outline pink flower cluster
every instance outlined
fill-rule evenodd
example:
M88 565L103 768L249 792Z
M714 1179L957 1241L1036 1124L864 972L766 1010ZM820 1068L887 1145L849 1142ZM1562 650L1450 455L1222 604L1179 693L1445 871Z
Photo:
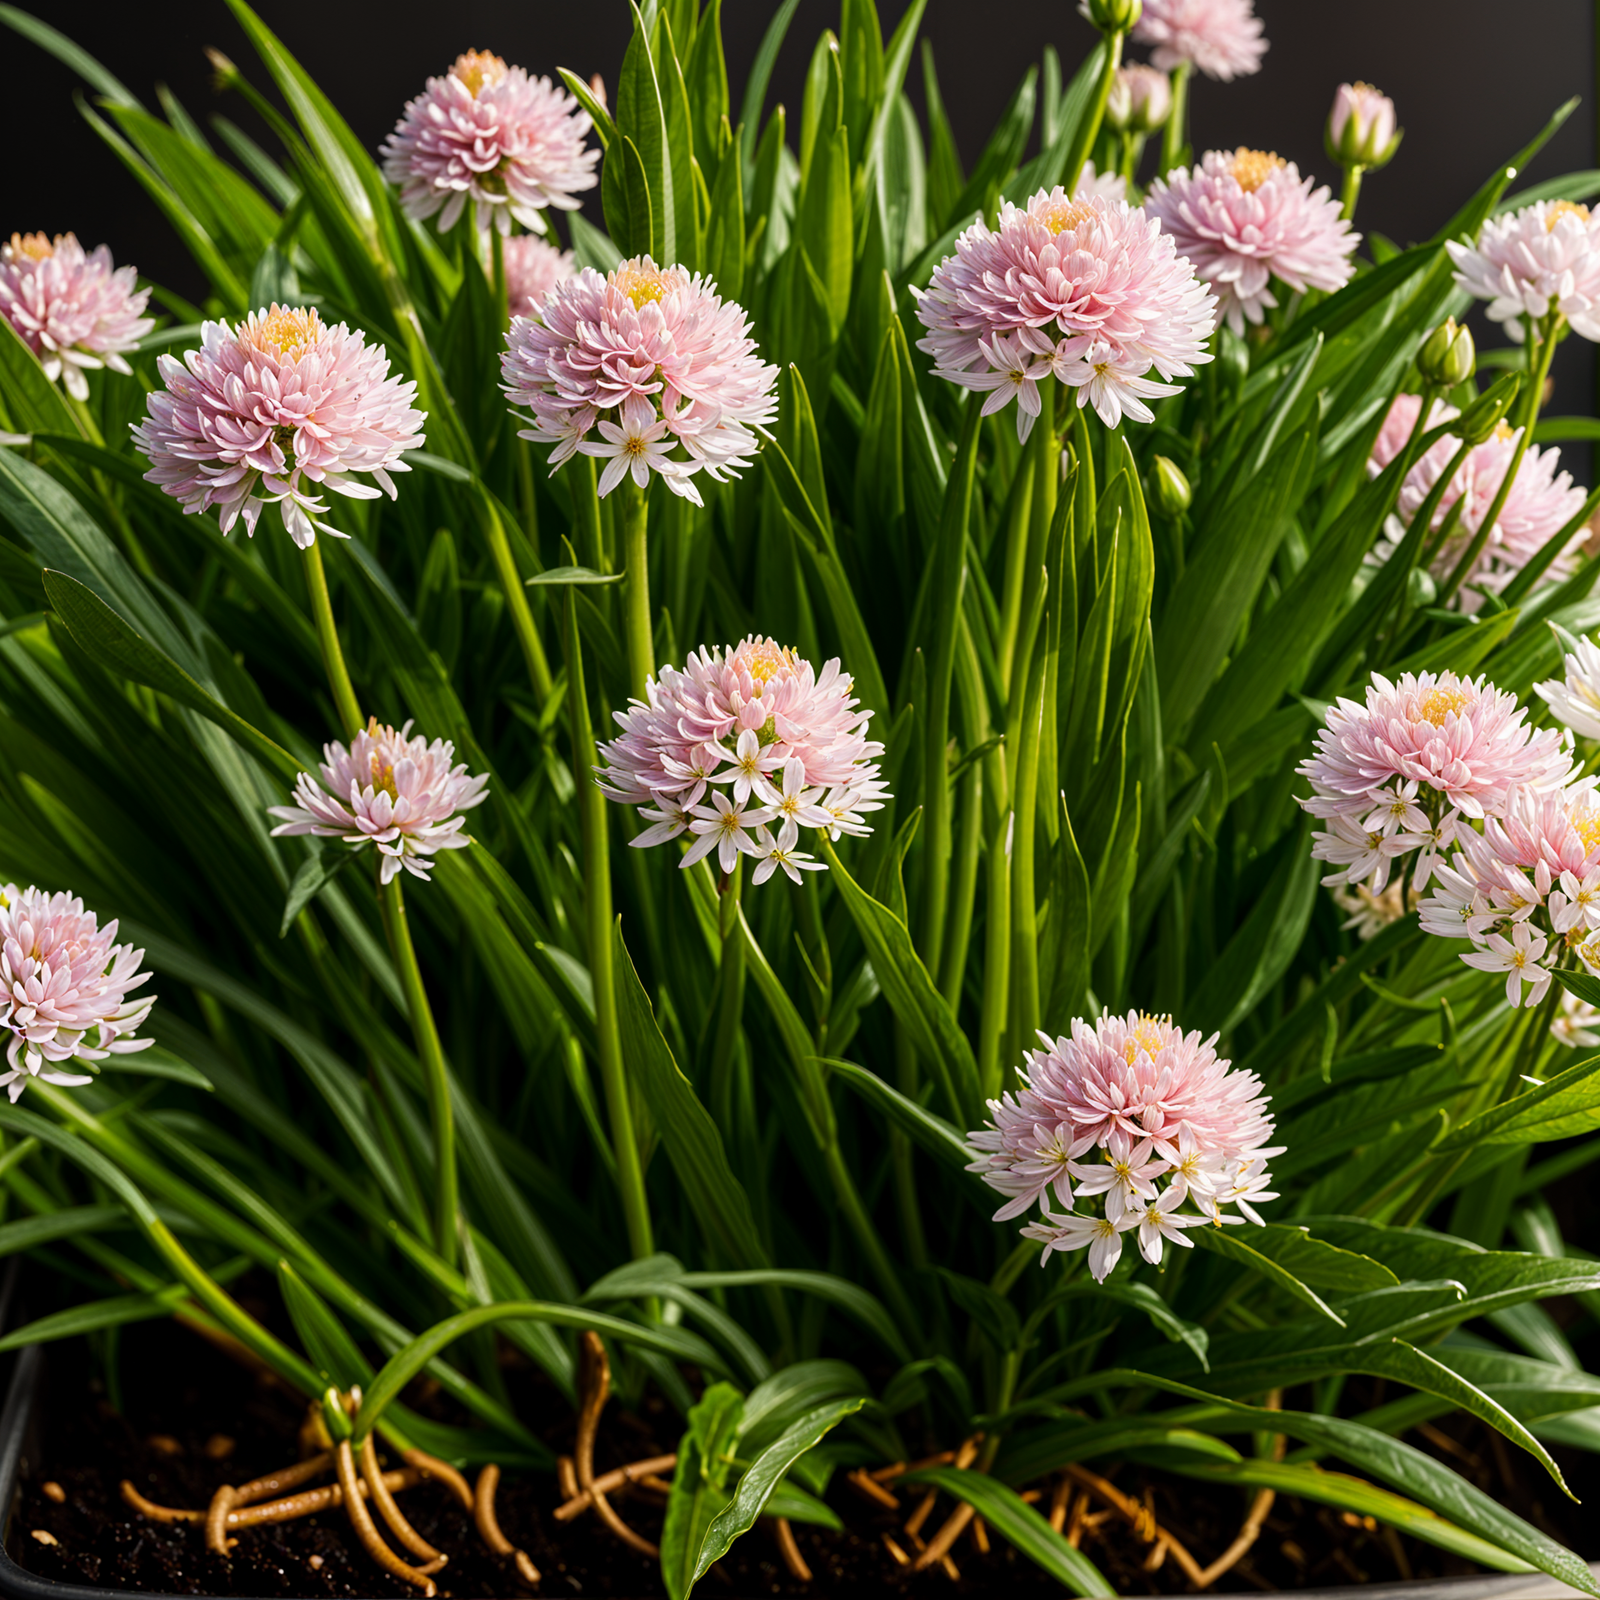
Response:
M321 785L309 772L298 775L294 805L269 807L269 814L280 821L272 835L337 837L355 848L372 842L380 852L380 882L388 884L401 869L426 882L438 850L462 848L471 843L460 814L484 802L487 775L470 776L465 765L453 765L453 746L450 742L410 737L410 721L398 730L373 720L347 746L335 741L325 745Z
M1107 426L1116 427L1124 414L1144 423L1154 420L1146 400L1180 392L1169 379L1192 376L1196 365L1212 359L1205 346L1214 326L1215 301L1155 222L1119 201L1082 188L1074 198L1060 188L1034 195L1025 207L1004 204L995 230L979 219L959 237L955 254L942 261L918 302L918 317L928 332L917 346L932 356L940 377L986 394L985 415L1017 401L1018 438L1026 440L1041 409L1040 384L1054 379L1077 391L1078 406L1092 404Z
M514 319L501 360L503 387L513 405L530 411L534 425L519 436L552 446L551 471L578 452L606 460L599 491L605 496L630 474L641 489L656 472L673 492L701 504L692 476L703 470L716 482L739 474L759 448L756 434L776 417L776 368L759 359L743 307L720 299L711 282L680 267L660 267L646 255L623 262L606 277L589 268L556 284L541 306L539 317Z
M470 50L459 57L446 75L428 79L424 93L410 102L382 150L385 177L400 187L400 201L408 215L421 221L439 212L439 230L451 230L469 202L475 206L477 227L509 233L512 219L537 232L545 231L544 208L578 209L578 193L593 187L600 152L585 143L592 121L571 95L490 53Z
M989 1102L990 1124L968 1136L973 1171L1008 1198L995 1214L996 1221L1019 1217L1038 1204L1042 1216L1022 1229L1022 1235L1045 1244L1043 1255L1087 1247L1090 1271L1102 1283L1117 1264L1125 1233L1137 1230L1140 1253L1153 1265L1161 1261L1165 1241L1189 1247L1184 1230L1203 1225L1240 1224L1242 1217L1223 1213L1227 1205L1260 1224L1254 1204L1273 1199L1266 1162L1282 1150L1268 1147L1274 1125L1256 1074L1232 1068L1198 1032L1184 1034L1170 1019L1130 1013L1126 1018L1107 1015L1093 1025L1074 1019L1069 1038L1040 1037L1045 1049L1029 1052L1018 1092Z
M0 1079L15 1104L31 1077L55 1085L74 1086L92 1082L92 1077L63 1071L60 1064L75 1060L93 1061L146 1048L154 1041L130 1037L154 1004L154 996L129 997L151 974L138 970L144 952L115 942L118 924L115 919L102 928L78 897L8 884L0 889L0 1026L10 1034L7 1052L8 1070Z
M1455 598L1460 609L1473 613L1481 607L1483 592L1497 593L1581 510L1585 497L1566 472L1559 472L1560 450L1532 446L1524 453L1515 478L1486 544ZM1473 449L1444 491L1431 526L1437 531L1453 514L1457 525L1429 564L1435 578L1447 578L1482 527L1517 449L1519 434L1503 423L1495 435ZM1409 526L1459 448L1460 440L1446 434L1411 467L1396 503L1400 523ZM1368 469L1376 475L1403 451L1420 413L1421 398L1414 395L1399 395L1374 446ZM1580 528L1547 569L1546 582L1562 581L1574 570L1588 531ZM1428 420L1429 428L1454 419L1456 410L1435 402ZM1374 552L1380 560L1389 558L1395 542L1387 539Z
M548 293L559 283L573 276L577 269L572 251L562 251L540 236L530 233L511 237L504 241L503 256L509 310L512 317L535 317Z
M1279 304L1269 285L1274 277L1295 292L1339 290L1353 275L1351 256L1361 236L1351 231L1336 199L1275 154L1242 148L1232 152L1210 151L1192 171L1176 169L1151 183L1144 207L1219 298L1219 313L1239 335L1247 322L1261 324L1265 310Z
M158 366L166 387L149 395L147 419L132 430L135 442L152 463L145 476L196 514L216 507L224 534L241 518L252 536L263 505L276 503L287 531L301 549L311 546L317 533L346 537L324 521L329 506L310 486L355 498L376 498L380 490L354 480L352 473L370 474L392 499L396 495L389 473L409 470L401 453L421 447L424 415L413 407L416 384L389 377L387 352L342 323L330 329L314 310L273 307L253 312L235 327L217 321L204 324L200 349L188 351L182 361L163 354Z
M1600 216L1570 201L1539 201L1512 214L1486 220L1474 244L1451 242L1446 246L1456 266L1455 282L1470 295L1488 301L1488 318L1504 323L1513 338L1522 338L1520 319L1526 315L1539 324L1554 313L1585 339L1600 340Z
M1461 959L1479 970L1505 975L1507 1001L1513 1006L1523 1003L1523 986L1528 985L1527 1003L1538 1004L1549 988L1552 970L1570 950L1577 953L1591 971L1600 967L1600 943L1592 939L1600 923L1600 807L1590 778L1566 789L1515 791L1497 814L1485 818L1481 833L1463 828L1450 867L1436 867L1434 891L1419 906L1422 927L1445 938L1469 938L1475 947Z
M647 684L647 698L613 714L622 734L599 748L605 764L595 772L607 797L640 809L649 826L630 842L646 848L682 837L691 843L680 864L686 868L715 851L723 874L732 873L741 854L758 859L753 881L760 884L781 867L792 880L823 865L797 849L802 826L837 837L870 833L863 815L881 809L888 796L876 762L884 747L866 737L872 712L861 709L852 694L853 680L831 659L818 675L810 663L768 638L750 636L733 648L694 651L682 670L666 667Z
M1153 59L1155 66L1166 72L1184 64L1195 66L1210 77L1224 81L1257 72L1267 47L1261 20L1254 15L1253 0L1144 0L1143 12L1131 35L1137 41L1154 45Z
M1571 772L1570 738L1551 730L1532 730L1514 696L1487 683L1447 673L1404 674L1395 683L1375 673L1362 705L1342 697L1329 710L1312 756L1296 770L1311 783L1313 795L1300 804L1331 826L1315 836L1313 855L1336 867L1324 884L1369 882L1373 894L1382 893L1395 860L1416 852L1413 886L1419 893L1442 867L1446 850L1470 831L1461 820L1502 812L1515 790L1558 790Z
M142 316L151 290L136 288L136 274L132 267L114 268L110 251L104 244L87 254L71 232L51 239L41 233L13 236L0 247L0 312L39 359L50 382L61 380L70 395L81 401L89 397L85 371L106 367L126 375L132 371L122 356L155 326L153 319Z

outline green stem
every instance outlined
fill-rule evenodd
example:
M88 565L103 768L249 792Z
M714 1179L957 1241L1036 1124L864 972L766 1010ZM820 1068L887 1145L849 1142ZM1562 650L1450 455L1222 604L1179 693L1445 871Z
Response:
M712 1050L710 1080L714 1102L732 1105L731 1078L742 1020L745 983L745 945L740 926L742 859L724 884L719 904L721 943L717 1021ZM726 1126L730 1131L734 1125L730 1116Z
M553 688L553 681L547 658L535 624L524 581L517 569L507 533L497 508L485 493L480 500L482 519L492 558L509 608L514 629L534 693L541 707L547 702Z
M1189 63L1183 61L1171 73L1171 110L1163 132L1160 176L1164 176L1180 164L1182 153L1187 143L1187 99L1191 68Z
M939 985L953 1011L959 1014L971 938L978 870L983 848L984 785L982 764L974 761L962 778L959 794L960 831L954 847L953 883ZM958 703L961 711L961 733L965 750L977 749L989 738L989 724L980 668L965 617L960 621L955 672Z
M1353 218L1361 189L1365 168L1357 164L1345 167L1341 201L1342 201L1341 216L1347 221Z
M655 669L652 617L649 588L647 537L648 493L629 478L622 485L622 504L624 619L631 691L642 698Z
M1101 129L1109 97L1121 60L1124 34L1115 31L1106 37L1106 58L1091 105L1079 124L1064 170L1063 184L1069 197L1075 192L1083 168Z
M587 456L581 456L570 463L567 470L576 474L578 480L573 493L575 513L579 526L579 551L581 562L602 575L608 571L604 548L602 518L594 459Z
M1042 650L1035 656L1029 673L1021 742L1015 780L1011 863L1013 878L1011 896L1013 967L1013 1002L1007 1029L1008 1059L1019 1062L1041 1021L1038 951L1035 828L1046 662Z
M998 1096L1002 1087L1001 1046L1006 1033L1009 1013L1012 921L1011 912L1011 866L1008 848L1008 818L1005 753L998 749L986 757L986 787L994 796L992 826L985 869L986 893L986 927L978 1060L981 1092L986 1099Z
M385 929L406 1003L423 1078L435 1143L434 1224L435 1242L440 1256L453 1267L457 1261L459 1200L458 1173L449 1072L412 939L399 875L381 887L380 895Z
M1027 561L1036 453L1025 449L1013 479L1007 508L1005 556L1000 625L995 654L1001 688L1009 696L1021 618Z
M604 1093L621 1200L630 1246L636 1259L653 1254L653 1236L621 1048L616 995L607 801L593 779L597 755L590 721L574 593L569 588L566 601L568 684L574 776L581 812L586 935L594 1003L598 1064Z
M332 612L331 601L319 543L313 542L305 551L307 578L315 630L338 717L348 736L358 733L365 725L345 662Z

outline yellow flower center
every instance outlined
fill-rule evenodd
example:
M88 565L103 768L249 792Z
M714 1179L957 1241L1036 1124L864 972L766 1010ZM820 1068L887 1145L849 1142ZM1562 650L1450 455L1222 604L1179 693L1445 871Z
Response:
M1450 712L1458 714L1471 703L1472 696L1461 688L1447 688L1442 686L1433 688L1419 700L1414 721L1426 722L1441 728Z
M1267 152L1240 147L1236 150L1230 169L1231 174L1242 190L1248 193L1254 193L1276 172L1288 164L1274 152Z
M1516 430L1507 422L1503 420L1496 424L1494 436L1497 440L1502 442L1512 440L1515 436Z
M778 645L769 638L761 638L742 648L735 658L736 663L749 673L753 680L763 688L773 677L794 671L798 659L792 650Z
M1573 215L1584 223L1588 222L1591 214L1588 207L1571 201L1561 200L1551 205L1547 211L1545 221L1547 232L1553 231L1562 216Z
M675 275L647 263L627 263L617 269L613 276L612 282L628 296L636 308L660 301L678 287Z
M1142 1013L1137 1024L1125 1042L1123 1052L1125 1060L1132 1066L1140 1049L1152 1057L1161 1049L1164 1043L1164 1027L1170 1024L1170 1017L1158 1017Z
M1586 855L1592 853L1600 846L1600 810L1592 810L1581 815L1574 815L1571 820L1573 828L1583 843Z
M241 334L247 342L265 353L296 361L320 339L324 327L315 309L287 308L274 305L267 316L241 329Z
M1092 205L1084 201L1054 198L1047 201L1031 215L1054 235L1073 230L1095 217L1096 213Z
M483 88L497 84L506 78L508 70L506 61L491 52L469 50L458 57L451 69L451 74L463 83L473 97L477 98Z
M14 233L9 242L12 253L34 260L46 259L54 254L56 246L47 235L41 232L23 235Z

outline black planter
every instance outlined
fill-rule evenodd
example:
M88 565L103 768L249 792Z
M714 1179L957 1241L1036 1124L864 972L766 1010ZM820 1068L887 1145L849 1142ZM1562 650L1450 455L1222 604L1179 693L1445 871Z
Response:
M18 1353L0 1420L0 1575L0 1600L99 1600L124 1591L44 1580L18 1565L9 1554L20 1487L37 1456L35 1404L42 1388L48 1352L44 1346L31 1346ZM1541 1574L1427 1580L1422 1582L1364 1586L1359 1591L1363 1600L1574 1600L1581 1593ZM1283 1592L1297 1600L1355 1600L1356 1586ZM4 1326L14 1271L0 1288L0 1326ZM153 1596L151 1600L180 1600L176 1597ZM826 1590L817 1590L818 1600L826 1600Z

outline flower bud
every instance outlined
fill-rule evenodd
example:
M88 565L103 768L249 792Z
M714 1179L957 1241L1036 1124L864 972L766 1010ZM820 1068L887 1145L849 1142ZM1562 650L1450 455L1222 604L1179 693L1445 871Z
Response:
M1469 328L1457 324L1453 317L1435 329L1425 341L1416 359L1419 374L1427 383L1445 388L1454 388L1474 374L1476 361L1474 340Z
M1149 66L1135 65L1119 68L1111 89L1106 112L1107 125L1118 131L1146 134L1160 127L1167 121L1171 108L1171 84L1167 74Z
M1192 502L1192 489L1186 476L1171 458L1157 454L1154 459L1156 496L1162 510L1170 517L1178 517L1188 510Z
M1507 371L1464 411L1451 430L1467 444L1474 447L1484 442L1496 433L1515 401L1522 382L1522 374Z
M206 47L205 53L213 70L213 87L216 92L223 93L233 88L242 79L239 70L229 57L213 47Z
M1396 126L1396 114L1392 100L1368 84L1359 83L1339 85L1326 128L1325 142L1329 157L1343 166L1374 170L1387 164L1398 148L1402 135Z
M1140 19L1143 8L1143 0L1080 0L1080 13L1104 34L1127 34Z

